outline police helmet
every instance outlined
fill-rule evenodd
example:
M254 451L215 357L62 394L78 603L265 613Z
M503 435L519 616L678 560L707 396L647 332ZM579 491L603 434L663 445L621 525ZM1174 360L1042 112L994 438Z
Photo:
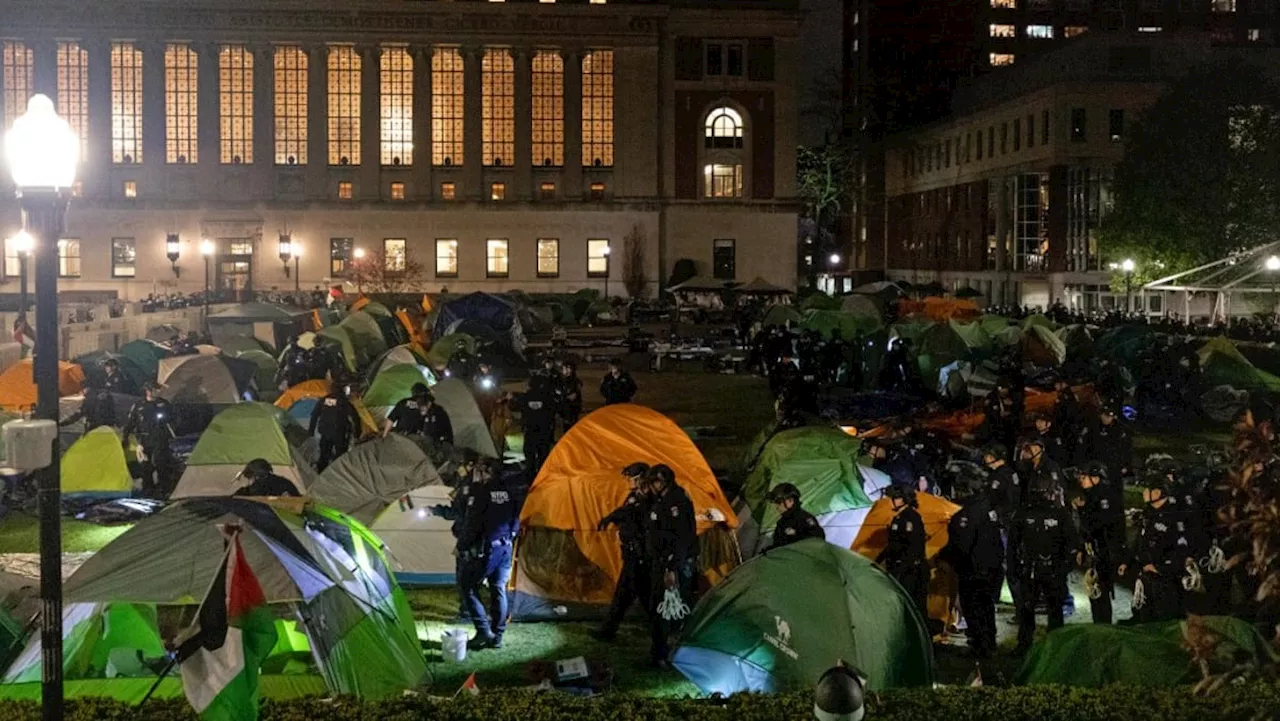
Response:
M161 384L154 380L150 380L143 384L143 388L144 392L158 392L162 388Z
M667 486L675 485L675 475L673 470L665 464L658 464L650 469L648 475L651 481L659 482Z
M992 442L984 446L981 451L984 459L988 456L1004 460L1008 460L1008 449L1004 444L997 442Z
M895 483L884 489L884 496L891 499L899 499L904 501L906 505L914 507L918 505L916 488L908 485Z
M1107 470L1105 464L1100 461L1094 460L1089 460L1077 469L1077 476L1097 477L1104 480L1107 476Z
M636 462L630 464L623 468L621 472L623 476L630 478L639 478L644 476L650 469L649 464L642 462Z
M113 358L108 358L102 362L103 368L118 368L119 364L117 360Z
M274 470L272 465L267 460L260 458L256 458L247 463L242 471L242 475L251 478L259 478L269 474L272 474Z
M865 680L860 673L842 663L829 669L822 674L815 688L814 699L814 717L822 721L860 721L865 715Z
M425 383L414 383L411 389L411 396L417 398L430 396L430 391L428 387Z
M1039 423L1041 421L1052 424L1054 420L1052 416L1044 413L1036 413L1031 416L1032 425Z
M789 499L798 503L800 500L800 492L794 484L783 482L770 489L766 496L767 501L773 503L780 503Z
M1173 484L1166 473L1161 469L1144 469L1146 470L1135 478L1135 485L1145 489L1159 490L1167 494Z

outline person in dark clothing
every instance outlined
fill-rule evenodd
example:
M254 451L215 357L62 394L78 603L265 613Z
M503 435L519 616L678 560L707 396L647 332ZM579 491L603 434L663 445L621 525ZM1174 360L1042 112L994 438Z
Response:
M104 378L101 385L102 389L109 393L117 393L127 395L138 395L138 390L133 381L120 372L119 362L112 357L103 362Z
M949 520L947 544L939 554L939 558L949 564L957 574L960 605L967 624L966 633L972 654L978 658L989 658L997 648L995 606L1004 576L1004 547L998 513L993 507L989 496L979 482L957 482L953 493L963 507Z
M512 408L520 413L524 435L524 449L530 476L535 477L548 457L554 443L554 436L557 407L554 388L550 379L541 375L531 377L527 392L518 396L512 396Z
M984 447L982 453L987 482L985 491L993 509L997 512L998 521L1002 527L1007 528L1008 521L1021 496L1020 480L1014 469L1008 462L1008 450L1002 443L991 443Z
M1037 414L1033 419L1035 430L1035 437L1042 443L1045 455L1061 468L1071 465L1072 456L1065 437L1060 431L1052 417L1044 414Z
M1021 503L1026 504L1029 497L1043 491L1052 493L1060 505L1064 504L1065 486L1061 467L1047 456L1044 441L1034 436L1022 442L1018 470L1022 494Z
M274 473L274 469L270 463L264 459L259 458L250 461L238 475L238 478L244 478L249 482L232 495L239 496L262 497L284 497L289 496L296 497L300 495L294 483Z
M638 389L634 380L630 374L622 369L619 361L614 360L609 362L609 371L601 382L600 391L607 405L631 402Z
M1077 473L1079 487L1071 502L1078 516L1083 552L1078 555L1076 561L1078 566L1091 568L1092 574L1086 586L1089 593L1093 622L1099 624L1111 624L1113 616L1112 601L1114 597L1115 572L1120 563L1125 545L1125 520L1122 494L1108 478L1105 465L1100 461L1089 461Z
M1055 403L1054 420L1054 426L1066 447L1067 459L1074 459L1079 436L1084 427L1085 421L1084 412L1068 380L1060 377L1055 380L1055 389L1057 396ZM1063 466L1071 465L1071 461L1059 461Z
M1009 533L1009 545L1015 549L1022 591L1016 609L1019 628L1017 654L1025 653L1033 641L1035 629L1035 612L1038 602L1046 605L1050 633L1064 624L1064 605L1067 595L1067 578L1078 549L1078 543L1073 521L1065 507L1059 503L1057 490L1052 485L1034 485L1027 498L1026 507L1018 512L1012 520Z
M492 419L495 409L501 396L502 379L492 365L485 361L481 361L471 379L472 391L482 416L487 425Z
M59 422L59 427L71 425L83 418L84 424L84 432L87 433L101 426L109 426L114 427L116 423L115 401L110 392L104 388L91 386L85 389L84 399L79 409L69 417Z
M800 492L793 484L783 482L771 489L766 496L766 500L774 504L779 516L774 532L770 550L780 548L805 539L814 538L825 540L825 532L814 516L802 509Z
M561 372L557 382L558 415L563 425L564 432L568 431L577 421L583 409L582 382L576 372L576 365L567 361L561 367Z
M315 354L299 345L297 336L290 341L281 357L276 379L277 383L283 390L314 378L313 369Z
M885 489L885 496L890 499L895 515L889 525L886 546L877 559L881 566L895 578L915 603L923 618L928 618L927 605L927 592L929 571L926 554L926 538L923 520L917 510L918 504L915 487L895 484Z
M145 399L134 404L122 432L122 445L127 448L131 437L136 433L138 441L138 457L142 482L142 495L153 498L164 498L171 492L177 481L177 463L172 453L171 444L174 434L172 424L174 414L172 404L159 396L160 386L152 380L144 388Z
M319 456L316 469L320 473L331 463L347 451L354 437L360 432L360 421L357 411L349 399L346 386L336 386L318 402L311 414L309 429L309 434L314 435L319 432Z
M979 437L989 442L997 442L1003 444L1008 448L1014 447L1017 438L1021 431L1023 412L1022 396L1009 379L1000 379L994 392L988 395L984 411L983 425L979 432Z
M1133 442L1132 433L1126 423L1118 418L1114 404L1104 401L1096 418L1083 432L1076 448L1076 464L1082 465L1090 460L1099 460L1105 465L1108 475L1108 479L1117 489L1122 490L1124 477L1128 475L1131 467L1133 452Z
M595 638L609 643L614 639L625 614L632 604L638 602L646 615L652 613L650 598L652 583L645 557L644 530L645 516L648 511L649 491L646 478L649 470L648 464L637 462L629 465L622 470L622 474L631 488L623 504L602 519L597 526L597 531L604 531L611 525L618 529L622 558L622 568L605 622Z
M1132 565L1139 570L1134 595L1134 617L1139 623L1181 619L1185 616L1182 581L1188 562L1195 559L1194 540L1187 518L1169 496L1170 478L1161 470L1155 470L1142 476L1144 508L1140 517L1137 536L1127 562L1119 567L1118 574L1123 577Z
M650 614L651 662L656 667L669 668L669 651L668 638L681 626L680 619L664 619L658 609L666 600L669 593L678 597L681 602L692 607L692 594L699 550L694 507L687 493L677 484L673 470L664 464L651 469L648 475L651 498L644 528L645 542L645 556L652 578L651 604L655 611Z
M430 394L428 387L422 383L417 383L412 386L410 397L400 400L388 415L382 431L382 437L386 437L392 431L412 437L422 435L426 422L426 408Z
M518 522L521 505L513 485L503 477L495 463L481 461L474 476L474 486L468 498L461 532L458 541L458 554L463 558L460 585L465 591L468 610L476 629L476 635L467 646L471 649L501 648L508 617L507 586L511 569L513 541L518 531ZM490 603L487 610L480 597L480 585L488 583Z

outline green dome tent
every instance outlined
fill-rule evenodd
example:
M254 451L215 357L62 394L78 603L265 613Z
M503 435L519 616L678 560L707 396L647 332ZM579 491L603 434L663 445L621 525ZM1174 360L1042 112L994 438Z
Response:
M1166 687L1193 682L1198 676L1189 653L1183 646L1183 622L1171 621L1125 626L1082 624L1065 626L1052 632L1032 648L1015 680L1019 685L1052 684L1097 688L1113 684ZM1238 658L1275 663L1276 653L1262 636L1247 622L1229 617L1203 617L1207 630L1221 638L1220 650Z
M1106 358L1118 364L1128 364L1136 360L1142 349L1149 343L1156 332L1152 327L1145 325L1125 325L1112 328L1102 333L1097 339L1094 346L1096 356L1100 358Z
M799 326L804 317L802 313L793 306L786 304L776 304L769 307L764 316L761 324L766 327L773 326L783 327L789 323L795 326Z
M340 322L338 327L345 329L351 340L357 363L357 367L364 367L389 348L382 330L373 316L366 311L359 311L348 316Z
M988 354L994 343L990 335L980 322L961 322L953 319L948 321L951 328L965 343L972 353Z
M837 310L807 310L805 314L800 327L805 330L811 330L816 331L826 338L832 338L834 330L839 329L843 339L849 340L878 329L883 325L878 317L861 316Z
M263 351L271 354L275 354L275 350L265 342L257 338L245 335L229 336L223 339L218 343L218 347L225 353L233 356L245 351Z
M420 358L410 345L405 344L391 348L373 361L368 368L366 377L370 380L374 379L383 370L397 365L422 364L425 360Z
M1003 316L988 314L984 314L978 318L977 323L988 336L994 336L1004 329L1009 327L1012 323L1009 319Z
M234 352L234 358L253 363L255 369L254 378L259 397L265 400L272 400L280 394L275 380L278 367L276 359L260 348Z
M956 331L950 322L934 324L923 332L915 346L917 364L922 378L929 388L936 388L940 369L957 361L970 359L972 349L961 334Z
M1042 327L1052 332L1057 329L1057 325L1051 320L1043 314L1033 314L1023 319L1020 326L1024 331L1034 327Z
M499 454L488 425L468 384L459 378L445 378L433 387L433 394L437 403L449 416L454 438L453 445L457 448L473 450L484 458L498 458Z
M1054 334L1063 342L1067 358L1086 360L1092 358L1094 351L1094 337L1088 325L1074 324L1059 328Z
M69 447L61 460L61 482L62 494L70 496L107 497L123 497L132 494L133 480L128 468L120 437L112 427L101 426L87 433Z
M452 333L434 340L427 354L427 361L429 366L434 369L440 370L444 369L455 354L462 350L473 355L476 351L476 342L473 337L465 333Z
M1231 341L1224 337L1215 337L1208 341L1198 349L1197 353L1206 383L1210 386L1228 385L1238 389L1280 392L1280 378L1257 368L1244 357Z
M328 342L338 345L340 349L340 354L349 371L355 371L357 367L357 354L351 334L343 326L328 326L316 333L316 342Z
M930 687L934 681L931 640L924 619L898 583L868 560L850 550L811 538L759 556L738 567L701 599L688 619L673 658L674 666L705 693L768 692L812 689L822 673L842 659L866 675L870 691L901 687Z
M76 357L71 362L81 366L85 373L87 386L96 387L101 387L105 381L106 374L103 364L108 360L113 360L118 363L121 374L140 392L146 382L155 379L155 374L148 375L147 371L139 367L130 357L100 350L96 350Z
M420 446L404 435L394 433L359 444L333 462L317 478L308 491L311 497L364 523L371 523L388 507L421 485L438 485L442 483L440 475Z
M759 453L743 485L742 494L746 507L740 515L739 544L745 554L750 555L768 546L768 537L779 519L774 505L765 501L768 491L781 482L793 483L800 490L804 508L817 517L831 542L850 548L866 511L872 504L867 488L881 488L888 480L879 472L857 463L862 447L861 441L836 428L813 426L787 430L772 436Z
M842 306L842 301L823 292L817 291L810 294L803 299L800 304L800 309L803 311L815 310L840 311Z
M233 358L223 355L185 355L165 359L159 365L157 381L163 386L161 394L165 399L176 402L211 404L234 404L246 399L246 392L253 387L258 368L253 361Z
M427 384L432 380L431 373L426 367L415 364L402 364L383 368L373 380L363 397L364 404L372 410L381 408L383 417L399 401L409 397L413 386L418 383Z
M1040 324L1031 324L1024 329L1021 340L1021 347L1024 358L1039 366L1046 367L1052 367L1060 365L1066 360L1066 345L1048 326Z
M158 375L160 361L173 355L170 350L150 340L135 340L120 346L119 355L129 359L138 370L143 374L146 380L154 380Z
M301 493L305 493L312 480L313 472L300 451L291 445L286 434L292 423L285 411L269 404L256 402L233 405L218 413L196 443L183 474L170 498L176 499L194 496L230 496L243 482L236 476L250 460L261 458L272 464L275 473L293 482Z

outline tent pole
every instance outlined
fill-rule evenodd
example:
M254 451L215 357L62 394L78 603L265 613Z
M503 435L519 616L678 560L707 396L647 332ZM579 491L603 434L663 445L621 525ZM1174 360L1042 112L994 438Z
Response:
M157 678L144 697L135 708L135 711L143 706L152 696L162 682L176 665L176 654L170 656L167 664Z

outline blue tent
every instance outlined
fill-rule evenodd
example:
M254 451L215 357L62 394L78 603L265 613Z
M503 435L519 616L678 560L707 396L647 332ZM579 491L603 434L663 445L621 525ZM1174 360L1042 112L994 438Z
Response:
M506 339L506 344L518 355L522 356L526 343L522 328L515 308L508 301L488 293L476 292L442 305L437 316L432 337L442 338L464 326L479 325L491 329L498 338Z

